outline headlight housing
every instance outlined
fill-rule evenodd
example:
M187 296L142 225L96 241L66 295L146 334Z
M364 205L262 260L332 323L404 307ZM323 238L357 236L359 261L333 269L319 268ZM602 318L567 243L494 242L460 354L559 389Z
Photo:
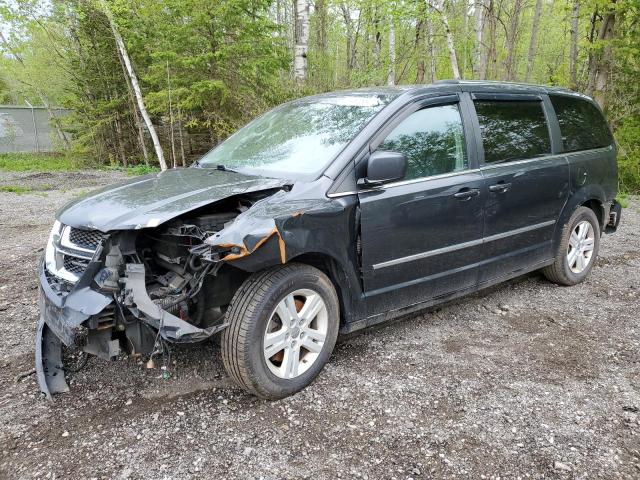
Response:
M49 272L53 274L57 273L58 269L58 263L56 259L57 247L60 243L60 241L62 230L62 225L57 219L54 223L48 239L45 251L45 266Z

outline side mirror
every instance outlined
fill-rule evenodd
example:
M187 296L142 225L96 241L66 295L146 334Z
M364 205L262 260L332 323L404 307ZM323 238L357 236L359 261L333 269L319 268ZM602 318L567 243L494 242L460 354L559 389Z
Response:
M407 158L403 153L379 150L371 154L367 161L367 177L359 179L357 183L359 187L366 188L376 187L391 182L403 179L405 176L407 168Z

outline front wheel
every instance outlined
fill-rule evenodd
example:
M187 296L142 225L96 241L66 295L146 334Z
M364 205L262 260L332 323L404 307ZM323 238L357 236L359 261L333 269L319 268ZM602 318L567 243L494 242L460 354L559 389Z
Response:
M593 266L598 255L600 236L600 227L598 219L593 211L586 207L578 207L569 221L564 227L560 243L557 250L554 263L542 270L547 279L558 284L570 286L581 282L586 278Z
M223 364L233 381L250 393L265 399L279 399L293 394L310 384L323 368L333 349L337 338L339 323L339 309L337 296L333 285L324 273L313 267L301 264L292 264L277 267L252 275L235 294L225 317L229 325L222 333L221 346Z

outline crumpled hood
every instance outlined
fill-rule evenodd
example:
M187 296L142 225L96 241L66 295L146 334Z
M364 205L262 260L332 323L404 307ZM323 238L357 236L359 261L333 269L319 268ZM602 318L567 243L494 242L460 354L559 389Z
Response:
M182 214L233 195L280 187L286 184L287 180L250 176L233 172L199 168L174 169L159 173L136 178L98 190L70 202L58 212L57 217L61 223L75 227L95 229L103 231L134 229L157 226Z

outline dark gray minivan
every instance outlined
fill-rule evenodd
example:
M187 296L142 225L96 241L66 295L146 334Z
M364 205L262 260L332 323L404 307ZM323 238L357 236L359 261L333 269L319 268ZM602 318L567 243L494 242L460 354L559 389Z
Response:
M583 281L595 263L602 232L614 232L620 220L620 206L614 199L617 188L616 148L600 108L589 98L563 89L492 82L445 81L423 86L344 91L304 98L280 106L242 128L187 169L178 169L138 178L90 194L65 206L58 212L39 271L41 316L37 331L36 362L39 386L46 395L69 390L64 375L82 365L89 354L111 361L123 354L165 358L171 344L202 342L220 333L222 359L231 378L247 391L264 398L282 398L308 386L327 362L339 333L346 333L460 296L539 268L552 281L567 286Z

